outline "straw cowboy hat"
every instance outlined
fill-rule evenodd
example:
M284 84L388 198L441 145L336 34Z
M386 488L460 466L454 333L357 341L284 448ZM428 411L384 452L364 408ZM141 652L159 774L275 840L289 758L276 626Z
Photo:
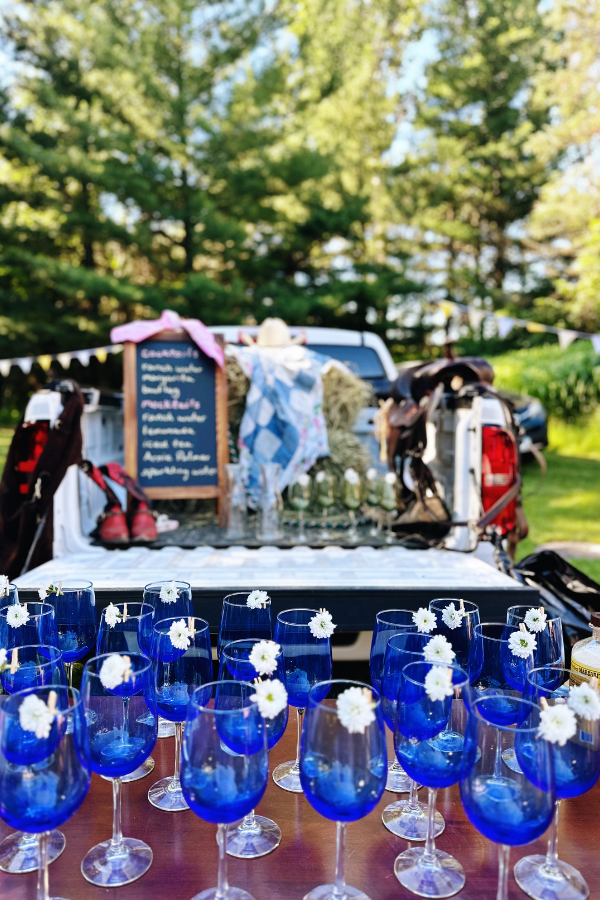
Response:
M250 346L256 346L266 348L282 348L302 344L305 338L301 335L292 338L289 328L286 323L280 318L266 318L261 325L259 331L256 342L254 340L251 335L244 333L242 337L243 342Z

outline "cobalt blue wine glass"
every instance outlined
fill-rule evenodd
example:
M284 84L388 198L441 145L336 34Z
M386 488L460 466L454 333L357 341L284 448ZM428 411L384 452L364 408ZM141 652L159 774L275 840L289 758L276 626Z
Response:
M332 676L332 658L330 638L315 637L311 632L309 621L318 614L318 610L306 609L290 609L277 614L274 640L282 647L284 668L284 682L288 695L288 703L297 708L297 751L295 760L284 762L275 768L272 775L273 781L286 791L302 793L299 763L303 719L311 688L319 682L329 682Z
M436 614L437 622L435 634L444 636L451 644L456 655L454 663L466 670L468 665L469 651L475 632L476 626L480 624L479 608L475 603L457 598L438 598L431 601L428 608ZM447 608L453 606L453 610Z
M551 748L545 740L537 739L541 711L538 705L524 698L515 699L514 717L520 723L515 727L508 724L499 724L492 708L492 719L488 715L491 706L484 697L472 700L465 736L463 752L463 767L459 783L461 799L468 819L480 833L499 846L499 876L497 900L508 900L508 882L510 846L521 846L541 837L551 823L554 809L554 779ZM531 748L530 765L522 772L515 772L503 766L501 758L502 747L513 746L520 741L526 742Z
M84 580L61 583L52 593L48 594L46 601L54 606L58 632L58 645L63 655L69 685L72 686L73 664L94 650L96 644L97 620L94 591L92 583Z
M6 649L9 657L12 649L20 646L36 644L53 646L60 649L55 612L51 603L35 602L9 605L0 609L0 646ZM27 614L27 621L22 624L16 624L17 620L14 617L16 608L23 617Z
M541 608L527 605L517 605L510 607L507 611L507 625L519 627L522 623L526 624L526 614L532 610L546 612L547 617L544 626L541 630L533 632L536 640L536 648L533 655L535 668L555 664L559 667L564 667L565 657L562 623L560 616L555 616Z
M414 894L427 897L440 898L452 896L463 888L466 874L459 862L449 854L435 848L435 808L437 791L456 783L460 776L470 694L468 674L457 665L446 666L420 661L410 663L403 668L394 739L396 754L410 777L428 787L428 828L425 847L410 848L399 855L395 862L394 871L401 884ZM437 691L429 685L429 679L437 679Z
M15 584L9 583L7 578L4 588L0 594L0 608L6 606L19 602L18 589Z
M397 704L401 685L403 668L409 663L423 660L423 649L431 639L431 635L416 632L396 635L389 639L384 663L381 698L382 708L385 723L393 734L396 726ZM426 841L428 824L427 805L418 801L417 792L421 785L408 775L410 792L408 800L400 800L386 806L382 814L382 820L386 828L397 836L413 841ZM443 816L435 811L435 836L441 834L445 827Z
M480 710L485 710L486 717L500 726L507 726L515 724L521 707L520 702L525 685L528 672L533 668L533 659L531 653L526 659L513 654L510 648L509 641L511 633L519 631L518 627L499 623L483 623L476 626L474 636L470 649L467 669L475 698L481 698Z
M198 893L192 900L253 900L250 894L241 889L229 886L227 882L227 826L242 819L257 806L265 792L268 776L267 728L256 703L250 700L255 690L254 686L240 681L210 682L195 690L191 695L188 707L182 754L181 780L184 796L193 812L202 819L217 825L217 837L219 850L218 887ZM207 707L214 689L215 695L214 709Z
M417 627L413 620L413 611L401 609L390 609L377 613L372 639L369 666L371 683L381 695L384 660L388 642L390 638L398 634L417 632ZM386 790L399 793L410 791L410 780L398 762L395 756L389 763L388 774L386 784Z
M108 653L140 653L150 658L150 646L154 621L154 610L149 604L135 601L118 603L102 610L96 645L96 656ZM136 770L122 777L122 782L126 783L139 780L152 772L155 766L154 759L150 755ZM142 723L152 725L152 713L148 709L141 714ZM119 618L114 622L116 608ZM107 608L109 613L107 622Z
M556 801L546 856L538 855L523 857L514 868L515 879L522 890L535 900L585 900L589 895L589 888L579 871L559 859L557 850L559 809L562 800L580 796L592 788L600 776L599 719L592 720L583 715L576 714L576 731L562 747L558 742L550 744L554 766ZM549 706L565 702L569 696L569 685L577 686L583 682L590 685L590 679L578 672L552 666L533 669L528 675L527 696L540 702L544 699ZM517 755L524 766L523 756L535 755L535 748L528 744L524 746L517 746Z
M384 792L387 773L387 759L385 729L380 699L377 691L359 682L334 680L317 684L310 690L305 725L302 737L300 760L300 775L303 789L309 803L320 815L337 822L337 847L335 883L319 886L308 893L303 900L337 900L341 898L356 900L369 900L365 893L345 884L344 869L345 858L346 824L365 817L374 809ZM360 696L360 692L369 703L371 712L370 721L353 724L344 717L342 704L349 690Z
M217 646L217 653L219 660L224 646L232 641L247 638L269 640L273 638L272 604L269 597L265 597L263 605L255 608L247 605L248 598L252 592L248 591L243 591L227 595L223 601Z
M146 873L152 862L152 849L141 840L123 837L121 827L121 804L122 778L137 769L150 754L156 741L156 724L145 724L138 720L139 715L148 710L155 714L155 686L152 660L139 653L126 654L108 653L96 657L86 663L82 680L82 693L86 710L91 710L95 715L87 718L90 769L113 780L113 837L93 847L82 860L81 869L84 878L92 884L105 887L117 887L133 882ZM115 678L109 681L105 673L113 662L122 662L122 668Z
M11 826L39 837L39 861L37 895L38 900L49 900L48 883L48 847L50 834L74 815L81 805L89 789L90 775L87 760L86 739L81 697L78 691L62 686L52 686L19 692L8 697L0 708L0 817ZM34 696L47 705L49 718L55 712L54 719L49 727L48 737L21 727L21 706Z
M227 831L227 854L240 858L256 858L272 852L281 842L281 829L273 820L264 816L256 816L253 809L238 826L230 826ZM219 670L219 681L237 680L252 683L256 679L262 677L248 659L253 649L259 642L258 638L230 642L222 648ZM265 718L265 725L267 732L268 749L271 750L279 741L283 735L287 726L290 706L286 705L280 713L272 718ZM277 658L277 669L270 677L275 678L284 683L283 662L283 655L280 648Z
M190 616L185 619L173 617L154 623L151 653L154 660L157 710L162 717L175 724L175 764L174 775L161 779L149 788L148 797L153 806L165 811L180 811L188 808L181 787L179 771L180 766L182 727L186 717L189 697L196 688L212 681L212 655L208 622L202 619ZM172 629L182 623L188 630L188 637L180 647Z
M23 690L49 686L67 686L61 652L55 646L27 645L23 647L14 648L9 659L9 666L0 675L2 685L9 695ZM15 874L33 871L39 869L39 840L37 835L16 831L0 843L0 870ZM54 830L49 833L47 844L48 864L52 863L65 849L65 837L59 830Z

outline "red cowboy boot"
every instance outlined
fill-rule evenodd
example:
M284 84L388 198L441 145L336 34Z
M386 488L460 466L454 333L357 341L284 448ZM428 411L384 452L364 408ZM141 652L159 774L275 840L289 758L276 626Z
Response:
M141 500L131 514L130 527L131 539L135 541L148 542L156 540L158 536L155 517L152 511L148 508L148 504Z
M105 510L98 519L99 528L98 532L100 540L107 543L129 543L130 537L126 518L120 503Z

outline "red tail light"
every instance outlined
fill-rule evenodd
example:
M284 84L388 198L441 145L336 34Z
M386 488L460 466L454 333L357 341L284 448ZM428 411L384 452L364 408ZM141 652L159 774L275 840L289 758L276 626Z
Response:
M15 466L20 494L28 494L31 473L33 472L47 440L49 431L49 422L43 420L27 425L22 429L20 439L15 449Z
M482 502L484 512L488 511L510 488L517 481L518 471L518 452L515 437L510 431L497 426L484 426L482 430ZM515 526L515 499L502 509L491 524L498 526L502 529L503 533L513 530Z

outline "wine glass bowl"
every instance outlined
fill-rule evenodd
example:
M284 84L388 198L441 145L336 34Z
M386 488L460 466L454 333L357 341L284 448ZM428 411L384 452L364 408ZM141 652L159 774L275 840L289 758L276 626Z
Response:
M10 653L13 648L26 645L48 645L60 648L55 611L53 605L48 602L29 601L19 605L28 613L28 620L20 625L11 625L9 614L14 605L7 606L0 608L0 645Z
M564 666L565 656L562 623L560 616L547 615L545 626L534 634L536 641L536 648L533 653L534 667L540 667L554 663L560 667ZM541 607L525 605L510 606L507 612L507 625L519 627L522 623L526 624L526 614L532 610L537 610Z
M14 657L16 665L13 672L10 664L0 675L0 681L6 692L11 694L27 689L54 685L66 687L66 680L61 651L56 647L45 645L26 645L12 649L10 659Z
M429 609L436 614L437 622L435 634L444 636L451 644L456 655L454 662L463 668L467 670L470 646L474 636L476 626L480 624L480 617L479 608L475 603L457 598L437 598L429 602ZM457 624L453 621L451 626L445 622L443 616L444 612L452 603L461 616Z
M247 590L230 594L224 598L222 607L217 647L217 653L219 660L224 646L233 641L246 638L251 638L271 640L273 635L272 606L269 596L264 599L263 605L256 607L248 606L248 598L252 592Z
M46 601L54 606L58 633L58 645L62 653L70 685L72 686L72 664L81 659L95 648L97 633L97 621L94 590L91 582L82 580L61 583L60 587L48 595Z
M189 582L173 580L175 581L163 581L151 583L144 587L143 602L149 604L154 610L154 622L160 621L165 618L186 618L193 615L192 591ZM170 590L174 587L174 593Z
M154 620L154 609L149 603L136 601L134 602L122 602L114 604L120 615L117 621L112 625L106 621L106 608L102 610L96 645L96 654L100 655L108 653L141 653L150 657L150 649Z
M479 708L487 718L499 726L507 726L514 725L523 709L519 701L525 686L527 673L534 667L531 655L525 659L512 653L509 644L509 638L512 633L519 631L518 627L499 623L481 623L475 627L469 651L469 656L467 668L474 696L481 701Z

